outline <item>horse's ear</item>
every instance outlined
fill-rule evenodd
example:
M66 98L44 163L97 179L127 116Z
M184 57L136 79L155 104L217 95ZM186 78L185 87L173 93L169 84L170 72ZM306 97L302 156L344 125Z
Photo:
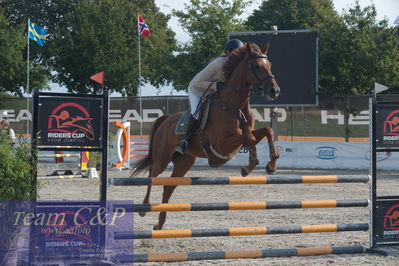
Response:
M252 50L251 47L250 42L247 42L246 45L247 50L248 54L252 54Z
M270 42L268 42L265 46L262 51L264 53L262 54L267 54L268 51L270 46Z

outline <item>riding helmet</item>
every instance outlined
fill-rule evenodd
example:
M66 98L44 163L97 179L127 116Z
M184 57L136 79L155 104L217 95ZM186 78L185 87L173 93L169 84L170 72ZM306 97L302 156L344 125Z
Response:
M228 41L227 42L225 45L224 50L226 52L240 47L244 45L239 39L232 39Z

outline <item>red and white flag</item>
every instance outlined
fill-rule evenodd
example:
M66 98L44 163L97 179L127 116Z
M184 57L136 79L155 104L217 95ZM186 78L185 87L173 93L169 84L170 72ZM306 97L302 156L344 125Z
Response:
M145 22L142 16L138 14L138 30L140 35L145 37L149 37L150 35L150 31L148 26Z

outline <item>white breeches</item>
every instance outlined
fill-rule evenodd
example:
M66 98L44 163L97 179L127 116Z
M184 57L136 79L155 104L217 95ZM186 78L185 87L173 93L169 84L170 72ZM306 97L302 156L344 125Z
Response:
M196 120L200 119L199 118L199 113L198 113L194 116L195 111L196 111L199 104L201 100L201 97L194 95L189 89L188 94L188 96L190 104L191 113Z

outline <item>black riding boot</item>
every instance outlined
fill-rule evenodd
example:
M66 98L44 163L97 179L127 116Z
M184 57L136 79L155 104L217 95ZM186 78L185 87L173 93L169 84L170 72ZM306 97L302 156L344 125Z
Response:
M188 122L187 130L186 131L184 140L182 141L176 146L175 151L179 152L179 153L183 154L186 149L187 149L189 142L197 127L198 121L191 116Z

